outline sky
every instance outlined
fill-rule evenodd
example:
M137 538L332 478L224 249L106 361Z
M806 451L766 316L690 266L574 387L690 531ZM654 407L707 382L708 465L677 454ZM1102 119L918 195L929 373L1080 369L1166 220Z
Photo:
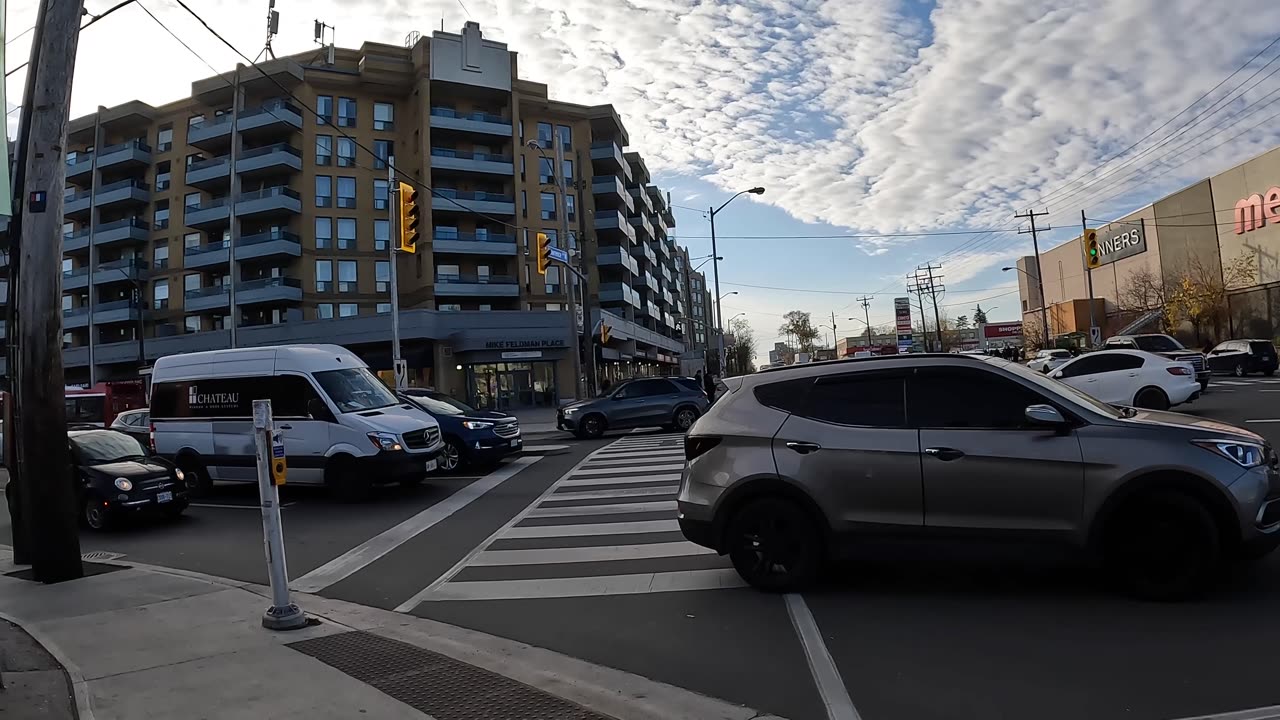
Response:
M484 35L519 53L520 76L547 84L554 99L615 105L655 180L677 206L675 236L697 257L711 254L706 209L742 190L763 185L764 196L742 195L716 217L721 291L725 318L745 312L763 361L786 311L803 310L849 337L865 331L856 297L869 294L872 325L891 323L894 297L904 295L906 276L922 263L940 264L946 291L938 301L949 316L970 315L979 301L992 321L1019 319L1016 277L999 269L1030 252L1030 236L1016 233L1015 211L1048 211L1041 250L1077 236L1081 209L1091 218L1110 219L1275 146L1280 132L1280 43L1267 48L1280 28L1280 3L1270 0L758 0L739 2L680 0L422 0L411 4L372 0L277 0L282 22L273 47L279 55L311 50L314 19L336 26L336 44L356 48L363 40L402 44L409 32L458 31L466 20L479 21ZM124 8L82 33L73 92L73 117L136 98L158 105L190 94L190 82L233 67L238 58L171 0L137 0L205 60L198 59L136 6ZM191 0L189 4L238 48L253 58L265 40L266 0ZM7 62L10 70L27 58L35 9L32 0L9 0ZM7 77L8 108L20 100L25 71ZM116 0L86 0L90 13L102 12Z

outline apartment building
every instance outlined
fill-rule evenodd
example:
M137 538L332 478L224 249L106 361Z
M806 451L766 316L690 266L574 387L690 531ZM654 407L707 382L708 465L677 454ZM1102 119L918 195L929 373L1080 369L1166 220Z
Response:
M675 260L677 271L677 285L680 291L685 314L679 318L685 349L681 357L681 373L690 376L699 371L706 371L709 357L714 369L715 353L707 354L709 343L713 341L714 323L710 292L707 285L704 273L697 271L698 263L689 257L688 249L680 247Z
M483 37L478 23L467 23L460 34L436 32L405 47L372 43L349 49L284 57L192 83L192 96L158 107L134 101L71 121L68 140L63 266L64 360L68 382L83 383L136 376L140 331L147 361L173 353L294 342L336 342L354 350L378 371L391 371L390 274L392 233L388 163L418 187L422 234L416 254L396 254L402 348L412 385L431 385L485 408L548 406L575 394L574 355L583 322L567 313L569 284L558 267L539 276L530 253L532 235L542 231L573 253L587 272L588 329L609 325L611 341L596 350L603 361L642 363L658 372L674 371L683 347L683 304L674 261L678 250L667 232L675 224L664 194L652 185L641 155L627 151L628 133L611 105L580 106L549 99L547 86L518 78L516 52Z

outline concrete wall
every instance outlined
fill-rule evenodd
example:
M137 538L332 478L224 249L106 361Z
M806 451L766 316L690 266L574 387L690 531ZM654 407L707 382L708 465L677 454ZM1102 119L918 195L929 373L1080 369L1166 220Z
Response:
M1255 274L1254 284L1280 282L1280 218L1268 220L1263 216L1264 224L1250 228L1237 222L1242 213L1236 211L1237 203L1255 194L1260 195L1264 202L1262 210L1266 209L1265 199L1270 189L1280 187L1280 147L1210 179L1212 194L1216 204L1217 241L1220 247L1222 263L1226 264L1241 256L1249 257ZM1194 222L1214 222L1203 217Z
M1211 190L1210 181L1205 180L1154 203L1156 221L1159 227L1161 271L1167 283L1190 267L1199 264L1215 272L1221 273L1221 260L1219 255L1218 236L1214 226L1214 198L1216 193Z
M432 33L431 46L430 76L432 80L440 80L507 91L511 90L512 64L505 44L483 39L479 24L467 21L461 35L437 31Z

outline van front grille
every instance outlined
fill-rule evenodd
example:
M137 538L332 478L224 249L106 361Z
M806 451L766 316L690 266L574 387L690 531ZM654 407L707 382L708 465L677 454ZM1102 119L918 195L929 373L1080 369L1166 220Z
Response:
M1204 370L1204 356L1200 354L1191 354L1175 358L1175 361L1180 362L1189 362L1198 373Z
M512 438L518 436L520 433L518 422L514 422L500 423L495 426L494 432L497 436L505 438Z
M407 449L416 450L426 449L434 445L438 442L440 436L440 432L438 428L424 428L424 429L408 432L403 435L404 443Z

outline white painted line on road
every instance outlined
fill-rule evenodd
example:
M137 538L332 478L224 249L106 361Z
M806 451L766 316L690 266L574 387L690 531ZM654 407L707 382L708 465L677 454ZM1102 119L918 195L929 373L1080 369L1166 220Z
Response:
M243 509L248 510L261 511L261 507L257 504L249 505L244 505L191 502L188 507L199 508L228 509ZM296 502L287 502L280 505L280 509L286 509L297 504Z
M828 720L860 720L837 667L828 650L813 616L801 595L792 593L783 596L791 620L805 653L806 659L819 694L825 707Z
M588 466L593 468L597 467L618 466L626 465L635 463L640 458L651 459L655 461L672 462L678 459L683 461L683 451L669 453L646 453L635 456L628 455L627 457L611 458L597 458L592 460Z
M641 534L679 531L677 519L650 521L604 523L569 525L523 527L517 526L509 529L503 538L532 538L577 537L597 535Z
M511 599L557 598L650 593L732 588L745 586L733 569L712 569L688 571L589 577L521 580L453 582L428 595L423 596L424 601Z
M1276 423L1280 423L1280 419L1252 419L1250 420L1246 420L1246 423L1253 424Z
M291 582L290 588L299 592L315 593L348 577L372 563L424 531L439 523L532 464L539 461L540 457L520 457L485 477L461 488L453 494L410 518Z
M657 464L633 465L617 467L597 468L582 469L575 472L573 477L615 475L620 473L637 472L682 470L684 466L682 462L672 464Z
M633 497L675 495L678 491L678 486L672 485L668 487L624 488L612 490L563 492L558 492L549 496L545 501L577 500L600 499Z
M674 501L652 501L580 506L541 508L536 509L528 513L527 517L534 518L574 517L579 516L622 514L650 512L675 512L678 504Z
M567 480L561 483L562 487L606 485L651 482L678 482L681 476L678 472L673 474L639 475L631 475L611 477L590 477Z
M1220 380L1214 383L1218 385L1239 386L1246 386L1251 383L1238 381L1228 380Z
M1280 705L1247 710L1187 718L1181 720L1280 720Z
M692 556L708 554L716 554L714 550L686 542L661 543L563 548L485 551L476 557L473 566L501 566L535 564L551 564L585 562L598 562Z

